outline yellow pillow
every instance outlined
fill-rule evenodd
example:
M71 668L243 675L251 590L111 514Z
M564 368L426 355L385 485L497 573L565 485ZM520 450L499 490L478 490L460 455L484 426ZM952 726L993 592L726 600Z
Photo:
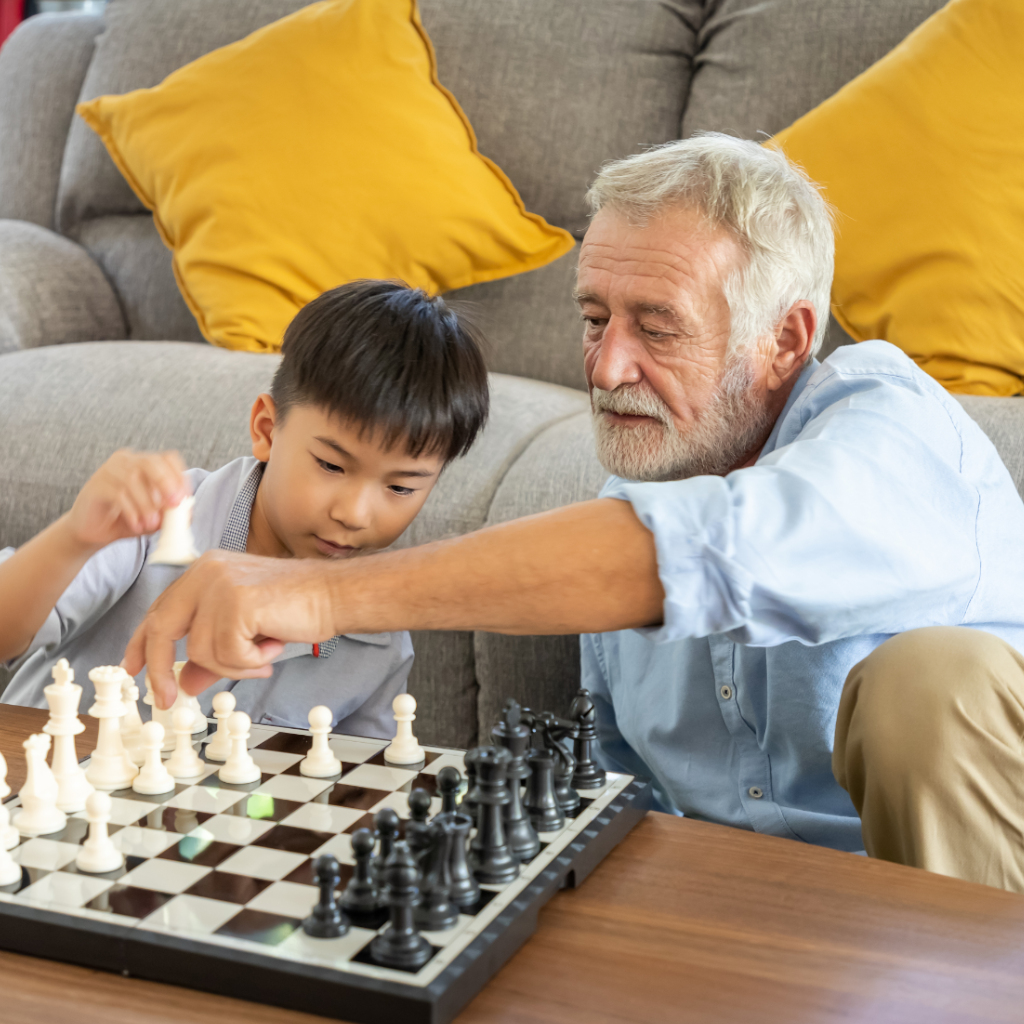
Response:
M954 0L921 25L891 53L772 140L819 182L839 212L833 313L854 339L885 338L907 352L923 369L953 392L1009 396L1024 391L1024 3L1019 0Z
M174 254L174 271L182 293L208 341L228 348L262 351L278 350L285 327L303 305L330 287L361 277L397 278L435 293L535 269L568 252L574 243L570 235L526 211L513 185L498 167L478 152L473 130L454 97L439 84L432 46L420 23L415 0L323 0L169 74L160 85L119 96L103 96L77 106L143 203L153 211L160 235Z

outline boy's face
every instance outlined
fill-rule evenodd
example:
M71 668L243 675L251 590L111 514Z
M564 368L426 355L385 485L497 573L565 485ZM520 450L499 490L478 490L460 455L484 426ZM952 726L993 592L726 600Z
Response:
M360 435L358 428L311 404L295 404L279 422L271 396L262 393L253 405L250 423L254 457L267 463L251 514L248 552L279 557L344 558L386 547L396 540L419 512L445 464L438 454L410 457L400 443L388 452L373 435Z

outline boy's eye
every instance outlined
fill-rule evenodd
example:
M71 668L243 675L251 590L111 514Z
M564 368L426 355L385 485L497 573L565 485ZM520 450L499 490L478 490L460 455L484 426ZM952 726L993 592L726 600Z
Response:
M397 485L391 485L390 490L394 493L401 496L407 496L415 493L414 489Z
M330 473L342 473L344 472L343 468L333 464L314 456L321 468Z

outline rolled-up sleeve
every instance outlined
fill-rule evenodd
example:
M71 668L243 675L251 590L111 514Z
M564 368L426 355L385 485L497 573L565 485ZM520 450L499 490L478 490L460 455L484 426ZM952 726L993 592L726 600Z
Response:
M922 625L960 623L978 583L981 565L977 539L979 493L961 471L963 440L943 401L912 382L883 387L875 376L859 381L834 375L806 389L787 417L775 447L754 466L720 477L704 476L668 483L631 483L612 477L601 495L628 501L655 539L660 579L666 593L663 626L646 632L655 642L720 634L747 645L772 646L792 641L815 645L855 635L890 632L894 621Z

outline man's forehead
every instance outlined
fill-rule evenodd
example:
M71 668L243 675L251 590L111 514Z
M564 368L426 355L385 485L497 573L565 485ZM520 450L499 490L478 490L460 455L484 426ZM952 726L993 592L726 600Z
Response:
M579 301L620 302L635 306L673 307L689 304L690 297L705 293L709 286L720 287L725 275L735 264L740 253L738 246L726 229L712 227L694 211L683 209L673 210L642 225L635 224L614 210L604 209L595 216L581 247L576 295Z

